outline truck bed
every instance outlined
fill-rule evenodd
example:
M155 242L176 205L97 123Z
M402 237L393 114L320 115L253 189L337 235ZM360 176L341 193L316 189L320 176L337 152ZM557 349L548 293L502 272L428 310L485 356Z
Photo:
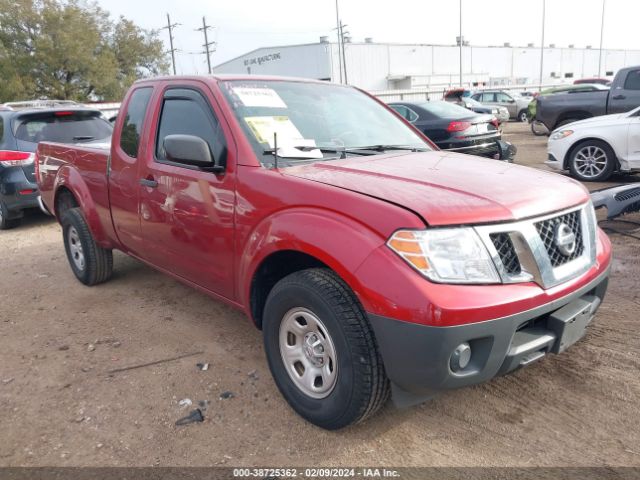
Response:
M36 171L39 176L39 184L43 202L51 213L56 214L54 192L60 183L64 183L75 176L81 177L84 182L73 182L77 185L86 185L89 190L80 195L76 192L76 196L81 204L93 204L97 213L97 218L89 219L98 222L107 236L113 239L113 231L109 207L108 177L107 172L110 153L109 144L73 145L45 142L41 142L38 147ZM58 184L54 184L57 180Z

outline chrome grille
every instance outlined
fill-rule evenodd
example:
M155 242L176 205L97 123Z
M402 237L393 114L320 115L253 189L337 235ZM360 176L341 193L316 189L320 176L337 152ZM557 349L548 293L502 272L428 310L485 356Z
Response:
M589 270L596 262L596 236L597 224L592 205L588 203L580 207L576 207L557 213L536 218L500 224L481 225L474 227L487 249L503 283L535 282L544 288L549 288L575 277ZM569 255L563 255L556 245L554 237L557 225L564 222L575 236L576 245L575 250Z
M489 234L494 246L507 273L511 275L517 275L521 273L521 266L513 243L508 233L505 232L501 233Z
M535 223L536 228L545 247L549 256L549 260L554 268L565 264L581 256L584 250L584 243L582 237L582 231L579 211L575 211L566 214ZM555 243L556 226L564 222L571 230L575 236L576 242L576 247L572 254L568 255L564 255L557 247Z

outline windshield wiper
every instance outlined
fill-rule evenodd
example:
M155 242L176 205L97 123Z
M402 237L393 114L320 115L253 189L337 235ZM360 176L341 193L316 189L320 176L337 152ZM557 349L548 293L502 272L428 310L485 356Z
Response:
M92 136L84 135L86 136L74 136L73 139L75 141L83 141L92 140L96 137Z
M402 150L414 152L429 151L429 149L425 148L416 147L399 145L393 145L377 144L379 145L374 145L358 147L352 147L344 149L348 153L361 153L361 151L370 151L381 152L395 150Z

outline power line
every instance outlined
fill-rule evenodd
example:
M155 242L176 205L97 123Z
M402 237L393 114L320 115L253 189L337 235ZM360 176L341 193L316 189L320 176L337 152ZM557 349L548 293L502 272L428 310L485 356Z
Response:
M198 31L202 31L204 34L204 38L205 42L202 46L206 49L202 53L206 54L208 70L208 74L212 74L210 54L211 56L210 47L216 45L216 41L210 42L208 40L208 30L214 28L214 27L207 25L204 15L202 19L203 23L203 27L196 29ZM213 51L215 52L215 47Z
M169 34L170 47L170 51L172 59L173 75L177 75L176 70L175 53L177 50L174 46L173 29L182 24L177 23L171 24L170 16L167 12L167 26L161 29L167 29Z

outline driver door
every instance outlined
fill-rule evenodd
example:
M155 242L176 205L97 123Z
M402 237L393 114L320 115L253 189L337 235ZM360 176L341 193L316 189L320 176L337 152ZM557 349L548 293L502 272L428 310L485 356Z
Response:
M185 83L178 88L170 87L165 89L154 116L158 119L155 131L148 136L154 140L147 150L139 171L141 236L146 247L142 254L144 259L157 266L215 293L230 299L234 298L233 280L235 179L235 152L227 147L234 144L227 126L220 122L221 115L207 85L194 81ZM226 166L224 172L216 173L189 165L172 162L167 158L163 145L164 137L175 134L192 135L206 140L214 159Z

